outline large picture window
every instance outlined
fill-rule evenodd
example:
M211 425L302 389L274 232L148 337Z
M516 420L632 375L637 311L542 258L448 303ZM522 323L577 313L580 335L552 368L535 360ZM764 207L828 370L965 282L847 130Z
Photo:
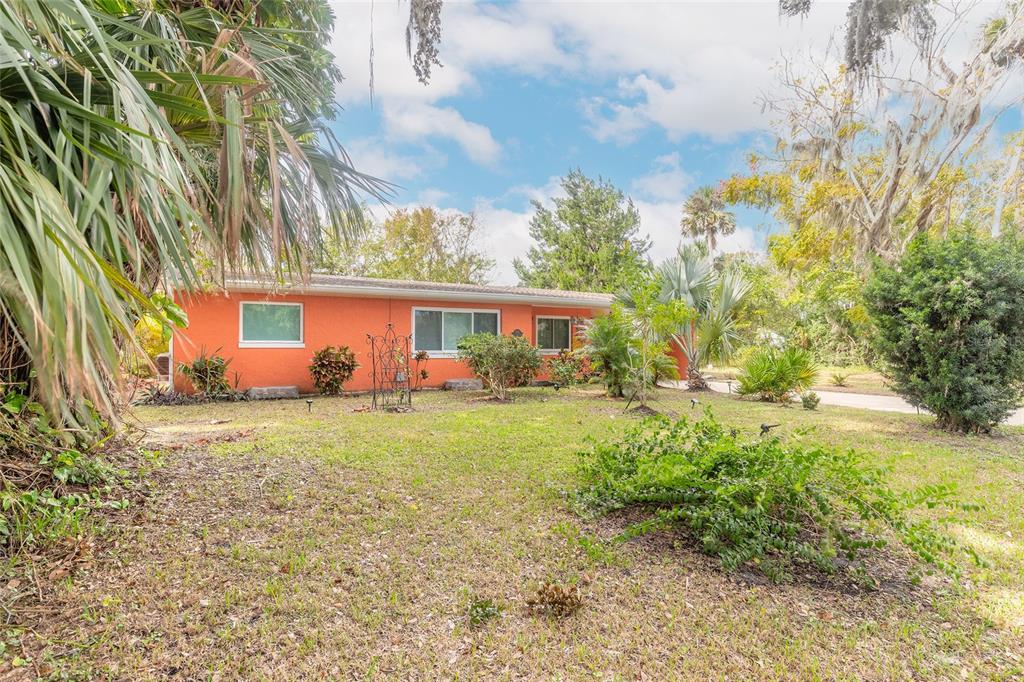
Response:
M488 333L497 334L500 328L498 311L480 311L453 309L414 309L414 318L413 337L415 351L426 351L441 355L453 354L457 351L459 342L463 337L475 333Z
M303 304L297 303L241 302L240 307L240 347L304 347L303 328Z
M537 317L536 324L536 344L539 349L549 351L559 351L563 349L569 349L571 346L570 319L566 317Z

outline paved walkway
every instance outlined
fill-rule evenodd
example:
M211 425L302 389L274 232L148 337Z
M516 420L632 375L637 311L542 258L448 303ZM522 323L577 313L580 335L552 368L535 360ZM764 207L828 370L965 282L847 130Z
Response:
M919 413L918 409L901 398L894 395L878 395L816 390L822 404L890 412L896 412L914 414ZM1011 414L1004 424L1014 426L1024 425L1024 407ZM727 383L722 381L708 381L709 385L713 391L724 393L729 392L729 387ZM663 384L673 388L686 389L686 381L670 381ZM732 388L735 389L735 381Z

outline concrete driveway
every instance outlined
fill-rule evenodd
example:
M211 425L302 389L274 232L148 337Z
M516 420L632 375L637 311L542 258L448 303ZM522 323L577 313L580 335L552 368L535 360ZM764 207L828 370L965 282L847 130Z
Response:
M896 412L913 414L928 413L924 410L920 410L897 396L876 395L845 392L815 391L820 398L821 404L881 411L886 412ZM1015 411L1003 424L1013 426L1024 426L1024 407ZM708 381L710 388L716 392L729 393L729 385L722 381ZM685 381L671 381L662 383L669 387L683 389L687 388ZM732 388L735 389L735 381Z

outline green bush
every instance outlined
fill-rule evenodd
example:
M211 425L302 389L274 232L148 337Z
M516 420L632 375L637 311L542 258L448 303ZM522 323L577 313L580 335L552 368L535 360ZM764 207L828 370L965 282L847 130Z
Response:
M808 391L801 394L801 402L804 409L809 410L815 410L820 403L820 398L816 392Z
M227 379L227 371L230 361L217 354L217 351L209 355L204 348L198 356L189 363L179 364L179 371L190 381L197 392L209 395L220 395L231 394L233 390Z
M856 452L784 442L777 438L744 437L720 425L710 414L695 422L655 417L634 426L621 438L599 442L580 456L584 484L575 495L577 510L598 515L629 507L642 510L646 518L626 529L625 538L667 526L682 528L703 552L716 556L727 571L753 565L774 580L783 579L799 566L812 566L831 574L844 569L864 578L866 552L895 541L909 549L920 561L916 568L958 574L957 553L977 557L914 512L919 508L943 506L963 511L971 507L953 504L953 486L930 486L907 493L896 493L886 484L886 470L868 464Z
M742 395L755 395L762 400L787 404L794 394L810 387L817 377L817 367L810 352L796 347L789 347L781 351L769 346L760 348L750 355L738 376L738 392Z
M848 373L836 372L831 375L830 379L830 383L834 386L839 387L843 387L847 386Z
M584 369L585 356L580 352L562 349L557 356L547 359L548 372L551 380L560 387L573 387L585 380Z
M458 344L458 358L465 362L497 399L507 401L510 388L526 385L531 382L541 368L541 358L537 349L525 339L520 337L479 333L464 337Z
M612 397L623 397L631 372L631 352L632 330L628 320L621 310L615 308L608 314L599 316L591 321L585 331L586 344L584 351L590 358L594 371L598 374L605 385L607 394Z
M941 428L965 432L987 432L1015 409L1022 397L1024 371L1024 244L1013 235L995 240L960 231L943 240L925 236L915 240L901 260L893 266L877 264L864 292L877 332L874 343L877 353L885 360L893 388L910 402L934 413Z
M320 394L327 395L341 395L343 391L343 384L351 380L354 372L359 366L354 354L348 346L326 346L314 353L309 369L315 386Z

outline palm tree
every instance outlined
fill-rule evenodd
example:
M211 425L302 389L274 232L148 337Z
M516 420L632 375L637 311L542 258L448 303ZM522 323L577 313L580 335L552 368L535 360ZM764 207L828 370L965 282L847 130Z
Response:
M734 351L738 338L735 313L751 286L736 269L730 269L721 274L716 271L709 256L694 244L680 247L676 257L661 264L657 273L662 285L661 300L681 300L696 312L696 320L681 326L671 337L688 361L687 383L690 390L704 390L708 386L700 370L708 362L726 361Z
M336 231L345 230L359 190L380 195L388 186L357 172L319 118L333 99L333 84L339 75L325 56L331 18L326 2L316 12L279 3L241 13L242 3L186 3L119 0L12 0L0 3L0 38L7 47L0 69L0 373L2 385L23 384L56 415L72 422L90 406L113 415L112 387L118 378L118 346L131 341L133 323L143 312L155 310L147 298L160 287L194 288L202 270L243 267L267 270L302 269L321 239L324 220Z
M684 204L680 226L683 234L705 242L709 253L713 255L717 246L717 236L733 234L736 227L735 217L732 212L727 210L720 192L711 186L704 186L693 192Z

